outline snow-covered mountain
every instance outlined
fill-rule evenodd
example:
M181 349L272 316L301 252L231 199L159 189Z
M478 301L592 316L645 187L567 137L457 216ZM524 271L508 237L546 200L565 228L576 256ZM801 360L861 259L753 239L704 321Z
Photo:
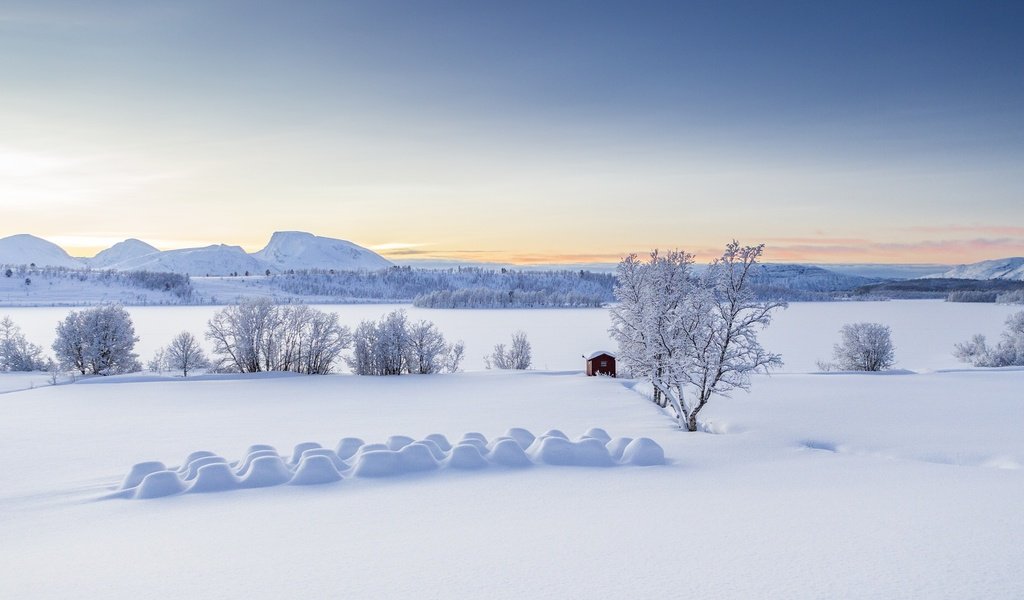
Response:
M941 273L926 276L921 278L949 278L982 280L993 279L999 279L1024 281L1024 257L1011 257L1000 259L990 260L969 264L960 265Z
M85 266L83 262L72 257L60 247L53 243L35 236L27 234L18 234L0 239L0 264L9 265L29 265L80 268Z
M241 247L221 244L197 248L190 248L171 250L153 253L120 262L110 267L119 270L140 270L188 274L194 276L240 274L247 272L254 275L265 273L266 264L247 253Z
M96 269L116 268L119 263L140 258L160 251L152 245L137 239L131 238L118 243L107 249L102 251L95 256L85 260L89 267Z
M304 232L287 231L274 233L266 247L252 255L266 263L272 271L285 271L293 269L375 270L390 267L392 263L374 252L347 241L319 236Z
M823 292L844 291L851 290L860 286L876 282L878 279L845 274L814 266L798 264L779 264L770 263L761 265L761 269L754 274L754 280L759 286L789 290Z

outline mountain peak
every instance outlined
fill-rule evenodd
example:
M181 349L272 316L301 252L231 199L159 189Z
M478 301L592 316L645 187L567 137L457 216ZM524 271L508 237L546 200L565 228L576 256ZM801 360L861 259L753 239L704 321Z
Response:
M270 264L273 269L283 271L291 269L300 269L375 270L389 267L392 263L374 252L345 240L317 236L308 232L292 231L279 231L273 233L269 242L263 249L253 254L257 258Z

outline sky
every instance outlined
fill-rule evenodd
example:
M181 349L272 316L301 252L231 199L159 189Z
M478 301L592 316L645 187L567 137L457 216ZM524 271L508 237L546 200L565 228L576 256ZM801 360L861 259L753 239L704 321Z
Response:
M130 236L166 249L228 242L258 251L276 230L300 230L353 241L395 259L452 259L532 263L606 262L657 247L714 255L728 240L767 244L766 259L797 262L959 263L1024 254L1024 3L1011 1L657 2L390 2L211 0L65 2L0 0L0 236L32 232L84 257Z

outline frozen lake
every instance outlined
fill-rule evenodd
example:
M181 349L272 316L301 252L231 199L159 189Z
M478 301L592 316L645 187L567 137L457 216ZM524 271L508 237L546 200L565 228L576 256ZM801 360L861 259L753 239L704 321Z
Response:
M774 323L763 334L762 341L769 350L783 354L785 364L781 372L806 372L816 370L815 361L829 358L842 324L863 321L878 322L891 326L897 351L897 367L919 371L961 367L952 355L953 345L979 332L997 338L1008 314L1022 310L1021 306L917 300L879 302L792 303L787 310L778 312ZM342 322L354 328L362 319L375 319L396 308L406 309L411 320L433 320L449 340L463 339L466 344L465 370L484 369L483 357L496 343L507 342L515 330L526 331L534 349L534 368L546 370L582 370L581 355L600 349L616 349L607 334L609 316L608 309L465 310L420 309L407 305L324 305L317 308L338 313ZM200 306L171 306L167 307L129 307L140 341L135 348L144 362L179 331L188 330L201 338L209 318L222 307ZM58 307L0 307L0 315L9 314L31 341L49 348L53 341L56 324L72 309Z

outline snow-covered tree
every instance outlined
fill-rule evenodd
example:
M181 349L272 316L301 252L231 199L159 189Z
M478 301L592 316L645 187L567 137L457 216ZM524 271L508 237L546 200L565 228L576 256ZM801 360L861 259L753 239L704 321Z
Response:
M52 361L44 356L42 348L27 341L21 330L9 317L5 316L0 322L0 371L43 371L50 370L53 366Z
M183 331L171 340L166 349L166 366L171 369L181 371L184 378L191 371L208 367L210 363L198 341L190 332Z
M138 340L130 316L121 305L102 305L93 308L71 312L57 327L57 336L53 349L62 368L78 371L82 374L96 374L105 375L138 371L141 367L133 350Z
M714 395L724 395L735 389L749 390L750 374L781 365L780 356L764 351L757 339L757 333L771 322L771 313L785 303L757 299L752 274L763 251L763 246L741 246L733 240L726 248L721 258L715 259L699 277L692 270L693 256L683 251L652 252L648 261L641 261L634 255L627 256L618 266L615 293L618 304L611 311L612 326L609 332L619 345L619 358L626 370L651 382L655 401L662 406L671 405L680 427L696 432L698 414Z
M524 331L518 331L513 334L511 344L507 347L502 343L496 344L491 354L485 357L485 363L488 369L492 368L508 370L525 370L530 368L532 364L532 347Z
M332 371L340 358L341 353L351 343L351 334L348 328L340 324L336 313L327 313L305 305L276 305L266 299L244 300L238 305L225 307L210 319L205 337L214 343L215 366L216 370L240 372L287 371L309 374L326 374Z
M835 367L841 370L854 371L879 371L891 368L895 362L895 350L891 338L891 329L883 324L862 322L844 325L840 331L841 341L833 347L833 359Z
M367 320L360 323L353 335L353 354L347 360L352 371L359 375L377 375L424 374L439 373L443 371L454 372L459 368L464 352L464 346L461 341L449 345L434 323L427 321L410 323L404 310L396 310L384 316L378 321Z
M1024 310L1010 315L1006 321L1006 328L999 343L993 347L989 346L984 335L976 334L970 341L955 345L954 355L963 362L969 362L975 366L984 367L1024 366Z

